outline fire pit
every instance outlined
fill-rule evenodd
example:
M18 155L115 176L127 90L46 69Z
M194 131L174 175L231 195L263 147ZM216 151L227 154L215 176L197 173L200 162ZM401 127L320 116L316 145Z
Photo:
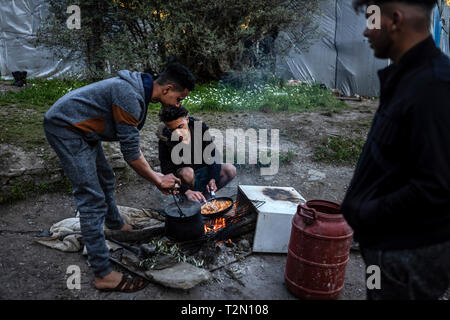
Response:
M246 198L240 193L238 193L237 198L231 209L221 217L213 219L205 219L205 238L209 240L218 241L229 240L227 239L235 238L253 231L255 231L257 215L255 209L264 204L264 201L251 201Z

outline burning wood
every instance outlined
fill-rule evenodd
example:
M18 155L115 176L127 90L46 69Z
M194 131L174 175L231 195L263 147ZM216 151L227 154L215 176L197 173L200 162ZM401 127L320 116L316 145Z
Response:
M205 231L205 233L212 232L216 232L226 226L225 218L216 218L218 219L214 219L205 223L204 227Z
M212 221L207 221L205 224L205 237L210 241L222 241L235 238L253 231L256 227L256 221L257 215L255 211L251 209L250 203L242 199L238 198L233 207L223 218L216 219Z

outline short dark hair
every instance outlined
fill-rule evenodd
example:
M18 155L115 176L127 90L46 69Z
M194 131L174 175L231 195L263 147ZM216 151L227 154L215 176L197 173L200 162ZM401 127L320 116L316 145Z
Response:
M184 107L180 105L179 107L170 106L168 107L162 107L159 113L159 117L160 121L165 123L168 122L178 119L182 117L186 117L188 114L188 110Z
M399 2L408 4L412 5L416 5L421 7L429 11L437 4L437 0L353 0L353 6L355 10L356 11L360 11L363 6L367 5L371 2L378 5L380 4L392 2Z
M167 68L157 77L156 82L161 85L170 84L174 85L175 90L181 92L187 89L190 91L194 90L195 86L195 78L193 74L189 70L187 67L177 62L174 62L169 64Z

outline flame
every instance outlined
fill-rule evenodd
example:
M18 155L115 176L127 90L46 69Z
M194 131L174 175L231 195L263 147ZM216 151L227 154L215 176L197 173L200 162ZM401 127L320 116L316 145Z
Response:
M226 239L228 240L222 240L215 243L218 245L226 243L232 243L234 242L230 239Z
M205 233L212 231L216 232L217 231L225 227L226 225L225 218L218 218L213 221L214 222L209 222L204 225L204 226Z
M236 223L240 221L250 206L250 204L246 204L239 208L239 199L233 205L232 210L223 217L212 220L210 220L204 224L204 229L205 233L212 232L216 232L224 228L227 224L226 220L228 217L228 223ZM231 239L228 239L227 242L231 242Z

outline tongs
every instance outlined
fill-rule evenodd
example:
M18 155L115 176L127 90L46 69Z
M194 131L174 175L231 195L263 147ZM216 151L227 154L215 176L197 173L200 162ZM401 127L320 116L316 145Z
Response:
M174 201L177 207L181 218L186 217L186 216L181 209L177 201L174 191L175 190L179 188L178 184L175 184L175 188L171 190L171 194L172 194Z

